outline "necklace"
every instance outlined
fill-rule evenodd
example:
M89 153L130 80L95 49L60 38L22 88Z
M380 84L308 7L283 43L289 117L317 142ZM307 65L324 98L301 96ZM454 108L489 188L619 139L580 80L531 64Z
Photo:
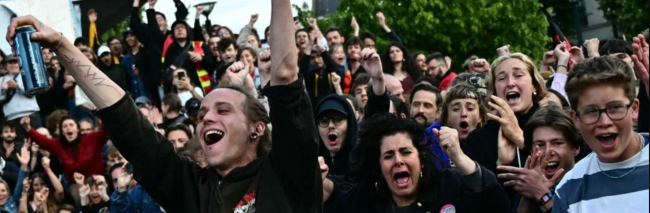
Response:
M603 169L599 160L597 158L597 163L600 169L604 175L611 179L619 179L624 177L628 175L635 170L636 166L633 166L632 169L625 173L619 176L614 176L607 174L605 170ZM640 152L638 158L637 165L641 160L642 155L641 153L644 146L643 139L640 135L639 142Z

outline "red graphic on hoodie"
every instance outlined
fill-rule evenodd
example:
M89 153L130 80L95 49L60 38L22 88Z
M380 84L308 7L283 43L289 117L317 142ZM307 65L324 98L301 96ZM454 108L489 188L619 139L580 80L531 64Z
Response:
M240 202L236 205L234 209L234 213L254 213L255 211L255 204L256 192L254 191L249 194L244 195Z

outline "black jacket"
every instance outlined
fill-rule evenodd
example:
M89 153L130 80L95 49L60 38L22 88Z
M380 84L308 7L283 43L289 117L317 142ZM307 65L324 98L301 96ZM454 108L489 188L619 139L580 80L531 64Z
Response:
M107 66L102 62L100 60L97 67L107 76L121 88L125 91L131 91L131 83L130 78L127 73L125 69L121 66L113 64Z
M341 149L337 153L334 158L331 157L329 152L323 143L325 143L319 136L320 146L319 150L320 156L324 158L325 162L329 168L329 174L336 175L346 175L349 169L350 165L350 154L353 148L357 143L357 122L355 116L354 111L347 100L343 96L332 94L322 99L319 103L315 109L317 110L323 103L329 100L334 100L340 102L344 106L347 113L347 128L346 137L343 143ZM317 117L316 120L320 120Z
M421 213L430 212L444 212L440 210L449 204L454 206L456 213L463 213L486 212L505 213L509 212L510 206L505 193L498 183L494 174L480 165L474 173L467 175L462 175L457 169L450 169L444 170L430 189L425 189L421 188L418 193L417 200L408 207L399 208L386 196L375 199L371 198L371 191L378 190L373 187L366 188L357 186L346 192L334 197L330 197L326 204L326 212L339 213L378 213L411 212Z
M198 76L196 63L192 62L190 58L184 50L187 46L182 47L176 42L176 38L172 34L171 36L174 41L168 48L164 58L165 58L164 62L162 66L165 92L169 92L171 88L172 82L171 73L172 71L167 69L173 65L179 68L183 68L186 70L192 85L201 87L201 83ZM204 42L200 47L192 47L194 41L192 27L184 21L177 21L173 24L184 24L187 30L187 43L184 45L190 45L188 52L191 51L195 52L197 48L201 48L204 54L200 63L204 70L208 71L208 76L211 76L215 69L214 61L211 59L213 57L208 45ZM203 40L200 37L198 41ZM162 34L159 30L158 34ZM184 60L180 58L184 56Z
M176 154L172 145L166 138L156 132L153 127L135 106L131 99L123 98L118 103L97 112L104 122L110 138L118 150L134 167L134 178L167 213L200 213L233 212L235 205L254 207L256 213L273 212L292 212L299 213L322 212L322 185L317 157L318 155L317 134L311 105L304 89L302 77L287 86L266 87L265 91L271 109L270 118L273 125L272 150L268 155L257 159L245 166L236 168L225 177L220 177L212 166L202 169L196 164Z
M472 131L467 137L465 141L461 146L464 153L473 160L498 175L503 172L496 169L498 156L498 134L501 127L498 121L490 120L483 126ZM525 148L519 150L519 159L515 158L510 165L517 167L524 167L527 158L530 154L532 144L525 144ZM519 125L522 130L529 119L539 108L538 103L534 103L533 107L526 114L518 114L516 115ZM515 192L511 187L507 187L506 191L511 202L514 202L514 196ZM498 180L502 183L506 181L503 180ZM520 161L522 165L518 165Z
M338 67L327 50L319 54L322 57L324 65L325 66L323 70L310 70L311 61L310 63L311 56L304 54L300 56L299 63L299 72L305 77L305 81L306 87L313 105L320 102L321 99L331 94L335 94L335 90L331 81L331 74L329 73L337 72ZM345 76L340 73L336 73L341 77L341 88L344 89L343 84Z
M150 38L150 34L149 31L154 30L159 31L155 16L155 11L151 9L147 11L148 24L143 24L140 18L140 8L134 7L131 12L131 18L129 26L131 30L139 41L144 45L140 47L140 52L136 55L135 64L139 71L140 76L147 91L160 85L162 75L160 57L161 59L161 47L158 47L154 39ZM149 16L151 12L152 16Z

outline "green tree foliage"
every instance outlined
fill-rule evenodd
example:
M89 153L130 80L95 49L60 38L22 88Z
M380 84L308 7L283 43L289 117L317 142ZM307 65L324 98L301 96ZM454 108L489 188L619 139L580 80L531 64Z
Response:
M100 37L100 43L103 43L102 44L107 42L108 38L112 37L116 37L122 39L123 39L123 34L129 27L130 21L130 17L126 17L125 19L120 22L119 22L109 30L103 33ZM144 7L140 7L140 20L144 20L142 15L144 11Z
M618 28L620 33L628 34L628 37L634 36L646 29L648 29L648 21L650 18L649 7L650 9L650 2L646 0L597 0L600 6L599 9L603 11L606 19L614 24Z
M438 51L451 56L454 60L454 69L458 70L463 60L472 55L493 59L497 57L496 48L507 44L511 45L512 51L525 53L536 59L541 58L545 50L545 45L551 41L547 34L548 23L545 17L539 10L541 4L536 0L522 0L516 1L504 0L379 0L342 0L336 14L332 14L319 20L319 26L324 31L332 25L337 26L349 37L352 33L350 22L352 16L356 17L362 32L367 31L375 33L378 38L378 51L385 51L386 40L383 29L379 25L375 14L380 11L385 14L388 26L397 33L411 52L422 52L429 53ZM309 12L302 11L295 7L299 12L299 16L310 16Z
M119 22L109 30L103 33L100 37L101 43L105 43L111 37L116 37L122 39L123 39L123 33L127 30L129 25L130 20L129 16L123 20L124 21Z

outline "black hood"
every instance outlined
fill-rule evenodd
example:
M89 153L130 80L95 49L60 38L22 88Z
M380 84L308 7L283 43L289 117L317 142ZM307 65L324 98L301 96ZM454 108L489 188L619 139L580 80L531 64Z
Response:
M172 23L170 33L175 42L176 40L176 39L173 32L174 30L174 26L181 24L185 25L187 32L187 40L188 42L192 42L193 40L193 36L192 38L193 32L192 27L186 22L182 20L176 20L176 21Z
M342 96L336 94L332 94L322 99L317 105L315 109L315 113L318 113L318 109L325 103L332 100L339 102L344 107L347 114L347 131L345 140L343 141L343 145L339 151L332 160L330 154L319 135L319 156L323 157L326 163L329 167L330 174L339 175L344 175L348 171L349 167L350 155L351 151L357 142L357 130L358 130L356 117L355 116L355 112L352 107L346 99ZM315 118L316 122L318 122L319 118ZM333 159L335 164L331 163Z

